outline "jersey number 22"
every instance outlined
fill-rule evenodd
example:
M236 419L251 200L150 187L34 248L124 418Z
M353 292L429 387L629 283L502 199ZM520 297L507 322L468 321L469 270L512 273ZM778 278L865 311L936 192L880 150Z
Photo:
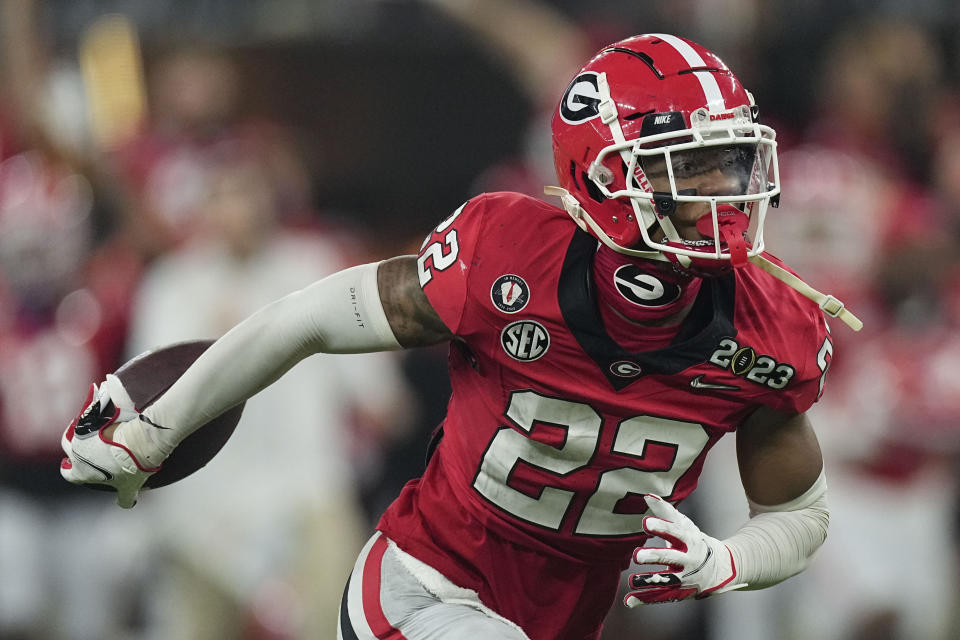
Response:
M562 477L586 467L597 453L603 419L595 409L586 404L547 396L526 390L512 392L506 415L523 433L531 434L536 421L565 429L563 444L558 447L539 442L508 426L501 427L490 442L473 484L474 488L489 501L520 519L553 530L559 530L574 500L575 492L545 485L536 498L510 487L508 479L520 461ZM603 471L574 528L575 534L589 536L621 536L641 533L644 514L614 512L616 505L629 494L650 493L666 497L672 494L677 482L701 454L710 439L702 425L652 416L636 416L623 421L618 425L610 452L631 459L631 465ZM672 461L665 455L649 455L651 445L673 451Z

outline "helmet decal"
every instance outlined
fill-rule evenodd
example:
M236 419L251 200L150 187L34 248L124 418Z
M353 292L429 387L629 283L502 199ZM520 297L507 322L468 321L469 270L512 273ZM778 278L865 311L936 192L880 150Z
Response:
M706 100L706 105L710 111L721 111L727 108L723 94L714 75L714 70L689 43L675 36L667 34L651 34L659 38L677 50L693 70L692 74L699 80Z
M587 72L579 75L573 80L564 94L559 106L559 112L562 119L569 124L579 124L599 116L599 104L601 100L598 87L597 72Z

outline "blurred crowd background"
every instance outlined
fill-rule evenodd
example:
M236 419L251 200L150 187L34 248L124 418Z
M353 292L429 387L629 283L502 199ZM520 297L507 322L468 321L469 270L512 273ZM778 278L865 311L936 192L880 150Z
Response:
M474 193L513 189L538 197L553 179L548 117L570 76L600 46L635 33L670 32L695 39L719 54L756 96L762 120L779 131L783 202L768 218L767 246L818 287L844 300L866 323L859 335L835 325L836 351L825 396L812 413L826 455L832 517L830 537L807 573L774 589L638 611L613 610L604 639L942 639L959 637L960 389L960 5L953 0L674 0L670 2L523 0L3 0L0 14L0 640L273 640L334 638L339 595L356 551L403 482L421 471L429 433L441 420L449 390L442 347L401 354L312 358L248 405L241 427L222 454L189 481L145 495L133 512L116 509L110 496L67 485L58 474L60 435L85 397L87 385L146 348L187 338L215 337L260 306L343 266L414 252L427 231ZM729 443L721 443L686 510L709 534L727 536L748 516Z

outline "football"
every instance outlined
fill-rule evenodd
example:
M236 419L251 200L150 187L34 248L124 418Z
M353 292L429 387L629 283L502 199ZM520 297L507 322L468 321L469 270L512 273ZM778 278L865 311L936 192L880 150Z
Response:
M133 358L120 367L114 374L121 380L138 410L143 411L161 396L213 342L212 340L196 340L171 344L148 351ZM160 470L148 478L143 486L151 488L158 488L183 479L204 466L217 454L231 436L241 417L245 403L241 403L226 411L185 438L164 462Z

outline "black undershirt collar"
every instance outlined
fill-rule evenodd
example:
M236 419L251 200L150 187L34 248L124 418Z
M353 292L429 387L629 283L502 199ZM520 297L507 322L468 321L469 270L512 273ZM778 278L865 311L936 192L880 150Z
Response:
M599 367L612 386L619 391L647 375L672 375L706 361L723 337L736 337L737 331L733 324L735 293L735 276L731 273L705 280L689 314L682 322L678 333L669 345L663 348L637 353L630 352L613 340L604 328L593 289L590 264L596 247L596 238L578 229L570 243L563 263L558 290L558 302L564 319L572 334L587 354Z

